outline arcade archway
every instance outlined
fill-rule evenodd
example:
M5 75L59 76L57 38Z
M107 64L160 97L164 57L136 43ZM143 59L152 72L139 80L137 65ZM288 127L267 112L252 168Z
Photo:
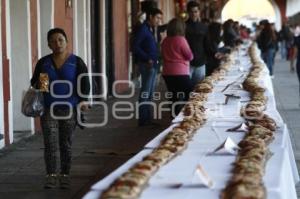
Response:
M224 5L221 13L221 17L222 21L224 21L230 18L231 18L249 27L251 27L252 23L256 23L261 20L263 19L267 19L271 22L275 23L276 28L279 30L281 27L281 16L280 11L275 1L273 0L251 0L251 4L248 0L230 0Z

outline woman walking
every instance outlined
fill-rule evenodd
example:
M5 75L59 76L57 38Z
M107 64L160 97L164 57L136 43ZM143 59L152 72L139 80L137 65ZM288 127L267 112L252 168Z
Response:
M68 42L66 34L63 29L55 28L48 31L47 37L48 45L52 52L51 54L41 58L36 65L34 73L31 82L32 86L43 91L45 111L41 118L41 124L43 132L44 144L45 148L44 153L44 157L46 165L46 177L45 188L55 188L59 180L60 184L60 188L67 189L70 185L70 180L69 176L71 165L71 157L72 136L76 126L76 108L79 103L85 101L85 97L89 92L90 86L88 76L82 74L87 74L87 68L82 59L75 55L68 52L67 48ZM59 144L60 158L60 172L57 176L56 160L57 161L56 153L57 149L57 139ZM81 108L83 110L87 109L87 105L82 105ZM77 85L78 80L81 80L79 85Z

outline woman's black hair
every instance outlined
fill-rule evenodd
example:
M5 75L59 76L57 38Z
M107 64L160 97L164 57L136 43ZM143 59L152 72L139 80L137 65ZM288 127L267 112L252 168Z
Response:
M66 41L68 41L67 36L64 30L60 28L52 28L54 29L50 29L47 34L47 41L49 42L52 35L56 33L60 33L61 34L65 37Z

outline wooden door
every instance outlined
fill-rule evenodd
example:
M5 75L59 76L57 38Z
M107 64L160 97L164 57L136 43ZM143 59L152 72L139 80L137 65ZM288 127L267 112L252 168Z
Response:
M113 0L112 3L112 32L113 50L114 72L115 80L128 80L128 70L129 50L129 45L128 24L127 1L123 1ZM128 88L128 84L120 84L116 86L116 91L117 93L121 93L127 90Z
M2 55L3 76L3 91L4 119L4 130L5 144L6 146L10 144L10 140L9 133L10 129L9 124L9 111L10 91L10 79L9 60L7 56L7 49L6 28L6 0L1 0L1 25Z
M31 49L32 61L33 69L38 60L38 26L37 21L38 17L37 8L37 0L30 0L30 15L31 33Z

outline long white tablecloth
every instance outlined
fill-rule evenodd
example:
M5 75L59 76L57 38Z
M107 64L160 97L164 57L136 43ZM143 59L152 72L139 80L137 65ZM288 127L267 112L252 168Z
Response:
M220 81L215 85L214 90L209 96L207 107L208 120L204 126L199 129L191 141L190 141L186 150L160 169L150 180L148 186L143 192L140 198L145 199L161 198L164 199L195 199L200 197L207 199L219 198L221 191L225 186L231 175L232 164L235 160L235 155L207 155L212 151L229 137L237 143L244 137L244 132L226 132L227 129L241 124L244 120L240 115L241 106L245 105L250 98L248 93L237 86L245 80L246 76L240 77L245 71L249 71L251 64L249 57L240 52L237 64L233 65L224 80ZM273 155L267 163L264 181L269 199L297 199L295 184L299 181L299 177L288 130L276 108L276 105L272 83L269 75L267 69L265 69L260 80L260 84L266 88L266 95L268 98L268 103L266 113L276 120L279 127L276 131L275 138L269 147ZM173 120L173 124L151 141L145 145L145 149L140 152L112 173L91 187L91 191L86 194L84 199L94 199L99 198L101 192L109 186L114 180L125 172L132 166L153 150L170 130L176 126L178 121L182 121L182 114ZM196 176L195 171L197 165L201 165L212 179L214 183L213 188L206 188L200 185ZM230 100L228 104L224 105L225 99L224 93L239 95L240 99ZM236 84L222 93L221 91L230 83L237 80ZM182 183L181 187L173 188L178 183Z

